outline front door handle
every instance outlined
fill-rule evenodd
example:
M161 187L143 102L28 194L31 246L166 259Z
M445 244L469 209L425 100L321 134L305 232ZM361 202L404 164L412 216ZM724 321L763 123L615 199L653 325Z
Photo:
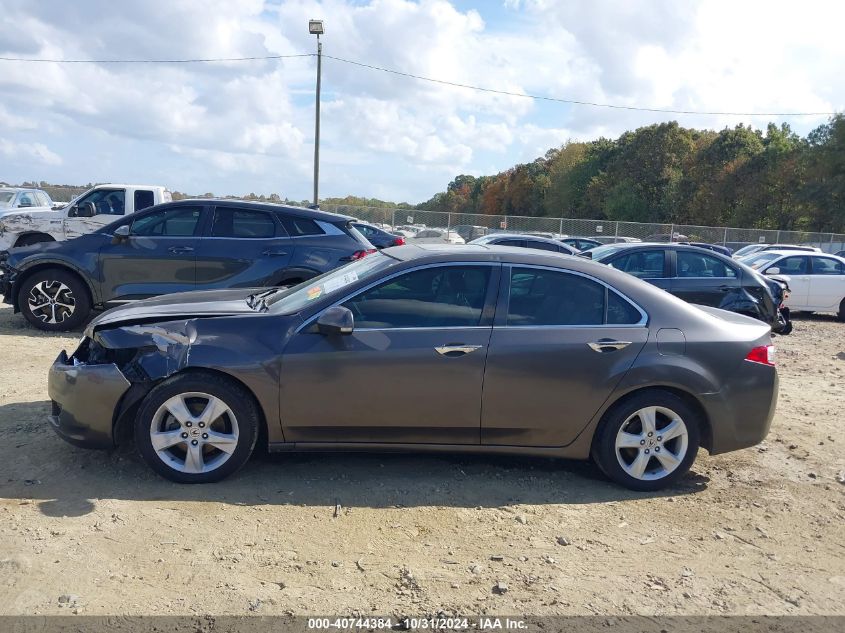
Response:
M447 357L462 356L473 352L482 347L481 345L458 345L454 344L452 345L447 345L435 347L435 351L440 354Z
M286 251L276 250L267 249L262 252L262 255L270 257L275 256L284 256L288 254Z
M195 250L191 247L187 246L173 246L168 249L168 251L173 254L184 254L191 253Z
M727 292L733 289L733 286L723 285L718 287L721 292Z
M595 351L601 353L607 353L623 349L632 343L629 341L619 341L608 339L602 339L598 341L589 343L588 346Z

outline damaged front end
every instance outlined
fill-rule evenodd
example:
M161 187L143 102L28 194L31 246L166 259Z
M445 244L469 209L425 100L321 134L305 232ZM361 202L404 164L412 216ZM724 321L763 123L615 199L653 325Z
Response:
M101 330L90 327L76 351L70 356L63 350L50 369L48 377L48 392L52 402L51 425L60 437L73 444L88 448L111 448L131 432L131 424L141 400L159 380L183 368L189 360L191 346L197 334L190 321L183 321L149 324L135 324Z

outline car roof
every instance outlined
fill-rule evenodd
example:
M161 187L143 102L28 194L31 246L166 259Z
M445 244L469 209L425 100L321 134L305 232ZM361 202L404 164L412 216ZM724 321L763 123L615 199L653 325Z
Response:
M521 239L538 241L552 244L559 245L559 240L545 237L540 235L532 234L499 232L501 233L494 233L483 236L477 239L485 241L478 243L488 243L492 240L499 239Z
M834 254L816 251L806 251L791 249L773 249L766 251L766 254L774 254L778 256L821 256L838 257Z
M38 192L47 193L43 189L26 187L0 187L0 191L13 192L19 193L20 192Z
M167 203L168 206L188 204L212 204L219 207L237 207L242 208L246 207L271 211L283 211L284 213L300 217L329 222L352 221L359 221L355 217L319 210L289 205L259 202L237 199L199 198L189 198Z
M487 244L441 244L415 243L388 249L391 257L403 261L417 260L426 261L464 261L514 263L544 265L560 265L560 256L571 262L575 260L590 264L590 260L572 255L557 252Z

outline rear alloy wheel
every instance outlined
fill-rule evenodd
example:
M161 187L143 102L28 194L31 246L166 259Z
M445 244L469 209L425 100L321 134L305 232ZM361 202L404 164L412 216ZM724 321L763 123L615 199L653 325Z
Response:
M635 396L610 413L600 431L597 439L598 445L594 454L600 464L601 469L614 481L634 490L647 491L656 490L672 484L687 472L695 458L699 445L699 416L678 396L664 391L650 391Z
M65 331L74 329L83 323L90 313L91 306L87 291L82 281L74 275L59 269L49 269L38 272L23 281L18 294L18 305L24 317L36 328L48 331Z
M221 480L241 467L250 457L258 436L259 415L253 399L235 384L217 375L192 373L174 376L152 390L139 411L135 428L135 439L142 456L155 471L167 478L180 483L206 483Z

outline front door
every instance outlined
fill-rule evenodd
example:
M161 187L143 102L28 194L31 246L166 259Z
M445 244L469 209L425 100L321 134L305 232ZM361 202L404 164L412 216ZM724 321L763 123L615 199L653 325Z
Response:
M198 289L249 287L260 287L276 283L290 263L294 249L293 240L287 236L286 231L272 213L258 209L217 206L214 210L209 236L201 240L196 251L196 283Z
M688 250L677 250L675 272L671 282L670 292L689 303L719 307L741 288L741 284L738 271L731 265L727 264L720 259L705 253Z
M763 272L767 275L775 275L788 277L789 295L784 304L791 309L796 311L805 310L809 308L810 278L810 266L809 257L802 255L787 256L775 261L767 266Z
M845 296L845 264L835 259L828 257L814 256L810 258L812 267L808 303L820 310L838 311L841 302Z
M352 310L356 324L351 335L324 336L307 325L293 338L284 351L281 369L281 417L286 441L323 442L479 444L481 393L500 265L431 265L392 277L345 300L342 305Z
M113 188L105 189L101 188L93 191L77 201L68 211L68 216L64 221L65 238L69 239L90 233L108 224L117 220L125 215L126 199L126 191L122 188ZM95 213L92 217L79 217L74 215L80 206L89 202L93 204Z
M101 295L104 302L130 301L163 294L193 290L196 284L195 276L195 254L200 241L199 235L203 206L180 206L173 208L161 209L140 215L130 224L130 237L105 244L100 250L101 284Z
M648 338L645 313L613 290L593 279L576 273L532 267L514 267L503 272L504 300L500 302L491 338L484 383L482 415L482 444L520 446L563 446L572 442L606 401L634 361Z

